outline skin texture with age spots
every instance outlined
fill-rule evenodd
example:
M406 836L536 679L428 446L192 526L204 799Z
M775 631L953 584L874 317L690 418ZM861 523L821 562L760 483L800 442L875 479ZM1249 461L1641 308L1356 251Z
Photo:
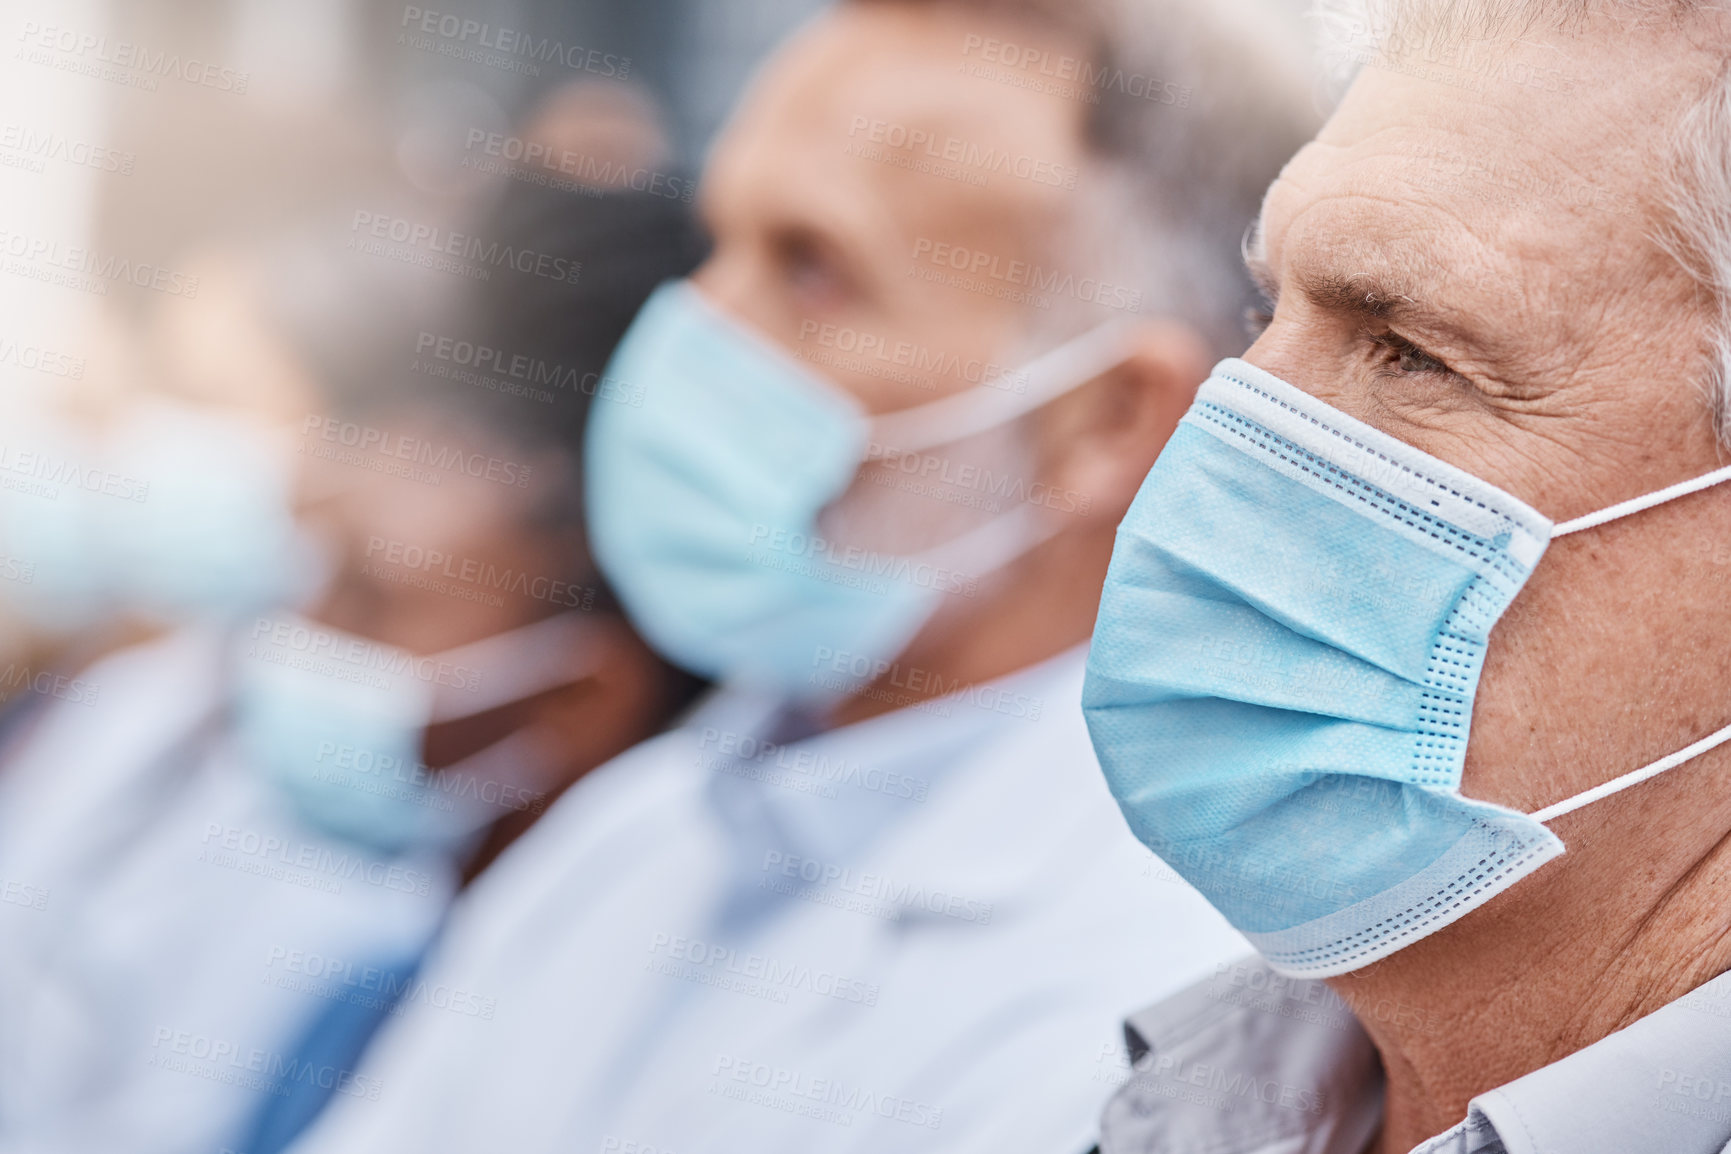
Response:
M1653 240L1670 124L1704 92L1718 61L1678 33L1621 29L1597 18L1573 36L1537 32L1503 48L1515 62L1556 62L1596 79L1566 98L1494 81L1476 96L1398 68L1366 68L1318 139L1295 157L1268 195L1262 225L1262 279L1279 297L1272 322L1246 358L1358 418L1507 490L1559 521L1711 471L1724 462L1697 382L1706 316L1695 285ZM1569 853L1454 925L1332 985L1354 1004L1391 997L1444 1015L1452 1027L1439 1036L1394 1021L1366 1020L1389 1074L1388 1114L1375 1154L1400 1154L1461 1120L1470 1098L1587 1046L1731 967L1731 920L1722 897L1731 880L1731 749L1722 748L1660 778L1555 821ZM1476 702L1462 792L1530 812L1678 750L1731 721L1731 599L1726 599L1724 560L1697 543L1731 537L1731 493L1719 488L1555 543L1494 634ZM1410 158L1440 152L1472 155L1538 189L1591 183L1609 196L1559 205L1540 198L1477 195L1471 181L1424 179L1435 170Z

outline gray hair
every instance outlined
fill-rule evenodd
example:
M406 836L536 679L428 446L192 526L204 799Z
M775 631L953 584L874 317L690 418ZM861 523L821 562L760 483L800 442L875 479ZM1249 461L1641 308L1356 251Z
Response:
M1669 166L1663 189L1669 219L1655 222L1653 238L1693 276L1707 297L1708 311L1700 386L1711 405L1720 442L1731 448L1731 45L1727 45L1723 64L1706 94L1679 117L1670 142ZM1607 8L1632 22L1688 28L1705 13L1725 10L1713 0L1316 0L1312 12L1323 30L1325 56L1342 82L1377 54L1393 55L1471 41L1508 40L1540 27L1568 31Z
M868 3L951 9L1044 27L1074 39L1091 53L1087 76L1066 86L1087 102L1086 140L1092 168L1081 180L1065 256L1087 262L1102 276L1139 293L1137 312L1174 317L1195 327L1217 355L1236 355L1246 347L1245 314L1258 297L1240 259L1243 236L1254 223L1269 183L1321 124L1315 59L1294 0L853 0ZM1079 309L1058 308L1050 323L1072 329Z

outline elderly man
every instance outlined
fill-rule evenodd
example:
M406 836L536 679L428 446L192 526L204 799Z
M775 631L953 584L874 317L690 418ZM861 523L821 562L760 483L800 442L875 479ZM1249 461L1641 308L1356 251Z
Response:
M1148 980L1176 991L1244 947L1203 901L1137 846L1102 786L1079 710L1083 656L1117 521L1205 372L1209 354L1238 348L1247 289L1237 251L1264 187L1308 131L1305 64L1258 40L1264 24L1216 3L1148 2L1125 29L1074 3L857 1L825 13L770 63L714 152L700 199L717 247L692 281L667 286L646 306L607 374L624 397L591 426L586 486L595 555L646 638L674 660L728 683L685 728L622 756L574 790L470 891L428 980L497 993L489 1022L410 1007L368 1058L381 1099L340 1103L307 1138L306 1151L993 1151L1085 1150L1113 1071L1099 1057Z
M1085 701L1101 762L1134 829L1253 940L1269 963L1240 964L1129 1021L1133 1068L1106 1116L1104 1151L1361 1154L1520 1152L1718 1154L1731 1138L1731 938L1723 891L1731 879L1730 730L1731 604L1725 596L1731 500L1722 466L1731 428L1731 21L1702 4L1405 2L1337 15L1364 67L1321 135L1289 164L1268 195L1251 261L1276 307L1251 351L1215 370L1125 519L1104 598Z

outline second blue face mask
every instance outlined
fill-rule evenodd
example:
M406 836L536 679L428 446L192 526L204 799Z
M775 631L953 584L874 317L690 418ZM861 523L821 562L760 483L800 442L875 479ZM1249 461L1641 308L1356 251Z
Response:
M1591 527L1727 479L1725 471L1559 526L1511 495L1320 402L1243 360L1220 364L1165 449L1120 527L1091 651L1083 704L1100 762L1134 833L1211 901L1279 970L1324 977L1360 968L1439 929L1488 901L1565 850L1542 822L1682 762L1731 735L1731 728L1642 770L1532 815L1461 795L1461 778L1474 699L1490 634L1555 536Z
M821 656L845 653L870 665L894 658L949 594L971 594L970 581L1005 564L1053 531L1029 504L1020 504L969 533L922 554L897 557L824 537L820 513L847 490L876 445L911 454L995 428L1086 382L1125 358L1127 348L1123 326L1102 326L1047 353L1015 374L1015 390L981 387L874 419L848 394L709 304L688 281L657 289L634 323L606 372L621 394L596 404L586 440L586 506L593 553L645 638L670 660L704 675L748 683L790 696L821 697L811 677Z

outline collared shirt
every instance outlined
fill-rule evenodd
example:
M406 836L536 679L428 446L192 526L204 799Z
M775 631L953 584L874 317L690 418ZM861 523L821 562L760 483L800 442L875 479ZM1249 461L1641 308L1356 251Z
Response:
M1078 709L1084 656L1075 651L976 690L780 745L761 737L789 731L771 703L725 692L688 724L629 753L580 782L463 897L428 971L445 983L497 996L496 1018L472 1022L413 1008L384 1031L361 1072L386 1087L382 1101L338 1100L296 1154L615 1151L886 1152L1081 1152L1091 1143L1114 1070L1117 1025L1144 980L1177 989L1243 949L1239 935L1134 841L1103 783Z
M369 1091L345 1072L297 1065L293 1050L305 1028L336 1000L382 997L375 960L420 950L438 927L455 885L450 862L426 855L381 858L312 831L296 820L279 794L224 739L220 723L226 637L213 630L190 630L111 656L79 676L98 690L93 702L58 700L7 754L0 790L0 1154L185 1154L229 1145L264 1102L306 1081L348 1093Z
M1130 1018L1124 1028L1130 1051L1120 1089L1102 1118L1101 1154L1363 1154L1380 1123L1384 1087L1380 1061L1351 1009L1322 982L1283 978L1256 959L1221 966L1213 977ZM1585 1049L1472 1100L1466 1120L1414 1149L1419 1154L1723 1154L1731 1140L1731 976L1727 974ZM1356 1008L1360 1014L1397 1015L1410 1028L1446 1031L1450 1024L1427 1010L1386 1002Z

